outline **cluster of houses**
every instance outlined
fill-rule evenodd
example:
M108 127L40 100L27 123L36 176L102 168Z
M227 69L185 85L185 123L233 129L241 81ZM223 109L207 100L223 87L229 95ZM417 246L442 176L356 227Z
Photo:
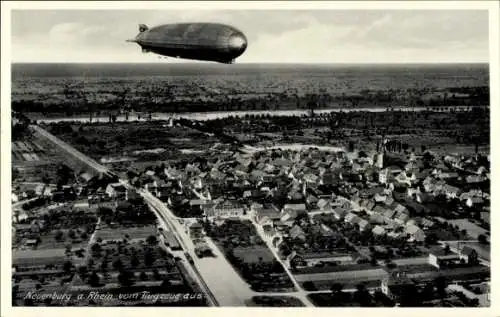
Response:
M458 199L465 206L480 208L487 219L489 194L473 186L489 180L488 168L476 166L477 158L461 158L450 156L440 159L432 159L426 162L423 156L418 156L413 153L398 156L399 164L394 164L394 158L388 159L387 153L327 152L311 149L306 151L275 150L253 154L235 153L231 155L210 157L205 160L188 163L183 166L166 166L160 173L150 170L137 177L145 189L172 204L177 197L182 200L186 209L198 210L200 216L218 219L247 217L255 220L269 237L287 235L301 236L300 230L295 227L295 220L303 215L330 214L338 220L346 222L359 228L360 232L370 231L374 236L385 236L396 239L407 238L411 241L421 242L425 240L427 229L434 226L434 221L424 204L431 202L438 196L444 196L447 200ZM465 191L452 184L472 185Z

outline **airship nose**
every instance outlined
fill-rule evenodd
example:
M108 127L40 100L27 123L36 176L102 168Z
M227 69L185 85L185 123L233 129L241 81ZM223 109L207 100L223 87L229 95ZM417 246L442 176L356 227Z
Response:
M240 55L246 50L247 46L247 41L246 37L242 34L241 33L237 33L232 35L231 35L228 41L228 46L230 51L235 54Z

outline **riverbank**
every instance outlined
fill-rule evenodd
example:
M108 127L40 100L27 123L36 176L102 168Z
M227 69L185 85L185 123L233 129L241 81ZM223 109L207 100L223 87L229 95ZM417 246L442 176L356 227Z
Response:
M172 118L181 118L200 121L219 119L230 117L260 116L309 116L311 111L302 109L294 110L256 110L234 111L195 112L179 113L151 113L151 120L160 121ZM83 115L83 114L71 116L67 116L63 114L55 114L45 115L41 113L26 113L25 115L30 119L46 123L69 122L89 122L89 114ZM388 108L382 107L367 108L336 108L320 109L314 110L315 114L323 114L343 112L383 112L388 111ZM430 110L436 112L448 112L450 108L456 111L467 111L468 107L433 108L423 107L393 107L390 111L419 112ZM142 113L140 114L132 113L127 116L125 114L121 114L116 117L116 122L135 121L148 121L149 115ZM109 115L102 114L97 116L92 116L92 122L109 122Z

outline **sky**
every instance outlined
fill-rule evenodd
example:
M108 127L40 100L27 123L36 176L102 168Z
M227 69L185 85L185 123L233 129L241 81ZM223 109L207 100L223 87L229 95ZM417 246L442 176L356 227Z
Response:
M245 53L237 59L237 63L386 63L489 62L488 29L488 10L294 10L98 10L81 10L13 10L11 14L11 57L13 62L93 62L97 63L120 62L126 63L159 62L158 56L151 53L144 54L137 44L125 42L126 39L135 37L138 32L138 24L142 23L152 27L160 24L183 22L219 22L229 24L243 31L248 39L248 47ZM174 62L186 61L170 59Z

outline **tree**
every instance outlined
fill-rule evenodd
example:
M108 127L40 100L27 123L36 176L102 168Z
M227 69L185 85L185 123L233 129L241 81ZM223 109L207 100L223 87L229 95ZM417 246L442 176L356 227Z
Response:
M158 270L157 269L153 269L153 275L156 280L159 280L161 277L161 275L160 275Z
M97 215L104 218L108 217L112 217L114 213L113 210L107 207L99 207L97 211Z
M85 266L80 266L78 270L79 271L79 275L82 277L86 276L88 272L87 267Z
M93 271L89 278L88 283L93 287L101 286L100 285L100 279L98 275L95 271Z
M371 296L367 289L366 290L366 285L363 283L359 283L356 287L357 290L354 294L354 299L362 306L369 306L371 302Z
M115 269L119 271L123 268L123 264L121 260L119 259L120 258L116 259L113 263L114 270Z
M54 237L56 241L60 242L64 240L63 238L64 236L63 232L60 230L58 230L55 235Z
M101 263L101 269L104 273L107 270L108 266L108 260L105 256L105 259L104 257Z
M447 243L446 246L444 248L444 252L447 254L449 254L451 251L450 247Z
M151 235L147 237L146 242L151 245L154 245L158 243L156 236L152 235Z
M164 278L166 279L163 279L161 286L162 288L166 288L167 289L171 287L172 285L172 284L168 278Z
M100 244L98 243L94 243L91 247L91 251L95 254L100 254L100 253L102 250L102 248Z
M305 290L309 291L313 291L317 290L316 286L315 285L312 281L307 281L303 283L303 286Z
M149 267L152 266L155 261L155 259L152 252L149 250L147 250L144 255L144 260L145 266Z
M433 245L437 243L438 239L438 237L436 233L432 232L427 235L426 235L425 239L425 243L428 245Z
M73 269L73 265L70 261L66 261L63 266L63 269L66 274L67 274L71 273L72 267Z
M439 276L434 279L434 284L440 297L443 298L446 296L446 290L447 284L446 280L444 276Z
M119 273L118 278L119 283L123 286L129 286L133 285L134 281L133 280L133 273L127 270L123 270L123 271Z
M485 235L484 234L480 234L479 236L478 234L478 239L479 243L483 244L487 244L487 239Z
M400 303L402 307L414 307L418 306L420 297L418 296L417 287L413 284L411 284L404 287L401 294Z
M134 253L131 257L131 267L136 268L140 263L139 259L138 258Z
M332 293L333 294L337 294L341 293L343 289L343 285L339 283L336 283L332 284L332 285L330 289Z

